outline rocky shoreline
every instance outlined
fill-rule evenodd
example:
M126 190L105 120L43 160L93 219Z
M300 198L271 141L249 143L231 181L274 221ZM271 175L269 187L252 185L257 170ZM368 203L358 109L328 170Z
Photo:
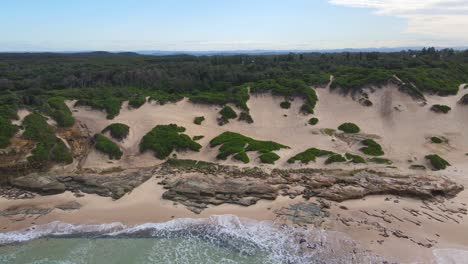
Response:
M405 175L390 171L379 171L367 169L355 170L327 169L274 169L268 172L257 167L249 168L239 168L235 166L224 166L210 163L187 160L170 160L161 166L145 169L124 171L106 175L93 174L81 175L31 175L11 178L8 183L0 186L0 195L9 199L34 197L34 193L45 195L57 194L67 191L74 192L78 197L82 193L93 194L118 199L153 177L158 178L158 183L166 189L161 198L183 204L194 213L199 213L209 205L234 204L245 206L253 205L261 199L274 200L280 195L292 198L302 196L307 199L314 197L337 202L353 199L357 199L376 194L390 194L406 197L412 197L425 200L437 197L455 197L464 187L444 177L427 174L417 174Z

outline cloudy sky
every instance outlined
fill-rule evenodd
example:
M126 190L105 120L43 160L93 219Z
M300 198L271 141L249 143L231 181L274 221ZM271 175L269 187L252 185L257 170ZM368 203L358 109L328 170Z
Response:
M276 49L321 49L420 46L468 46L468 0L247 0L98 0L2 0L0 4L0 51L65 51L88 50L228 50Z

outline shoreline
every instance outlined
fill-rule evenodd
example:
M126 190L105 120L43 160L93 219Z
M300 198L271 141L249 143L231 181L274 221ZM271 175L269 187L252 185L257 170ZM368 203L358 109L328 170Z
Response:
M24 214L0 217L0 228L2 233L28 228L35 225L41 225L56 221L73 224L86 225L118 223L131 226L147 223L162 223L181 218L191 218L196 219L207 218L213 215L229 215L261 221L271 221L279 225L284 224L300 227L315 227L311 223L293 223L288 215L278 213L296 204L320 204L320 199L314 198L307 200L300 196L291 199L287 196L280 195L274 200L259 200L255 205L243 206L234 204L210 205L198 215L182 204L163 199L162 194L166 191L160 183L161 179L153 177L117 200L88 193L78 197L71 192L48 196L38 195L31 199L10 200L0 197L0 212L16 209L52 209L45 214L30 215ZM412 216L409 209L430 212L423 207L439 208L437 207L460 205L468 200L468 191L464 190L454 198L447 200L439 199L429 203L420 200L389 195L373 195L358 199L339 202L327 202L329 207L325 209L330 215L322 218L316 228L344 233L359 244L363 248L389 259L395 259L404 263L426 263L435 259L434 250L457 249L468 251L468 242L464 230L468 230L468 224L464 214L457 224L449 220L442 223L423 214ZM65 208L74 202L79 203L79 208ZM432 246L417 245L428 243L427 239L432 240ZM433 211L431 215L436 216L441 211ZM66 209L57 209L62 206ZM382 215L382 210L387 212Z

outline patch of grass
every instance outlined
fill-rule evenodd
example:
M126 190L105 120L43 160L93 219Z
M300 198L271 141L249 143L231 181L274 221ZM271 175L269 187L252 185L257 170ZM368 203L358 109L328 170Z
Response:
M430 155L426 155L425 158L429 160L435 171L436 170L443 170L447 168L445 167L451 166L450 163L438 155L436 154L432 154Z
M319 122L318 118L312 117L314 118L310 118L308 122L310 125L315 125Z
M362 164L367 163L366 160L362 157L358 155L355 155L350 153L346 153L345 155L346 159L353 163L357 164L361 164L362 162Z
M239 116L238 120L240 121L244 121L248 123L249 124L253 123L254 121L249 112L247 111L242 111Z
M178 151L182 150L186 150L199 151L202 146L198 143L194 141L187 135L181 133L185 132L185 127L180 127L174 124L169 125L159 125L155 127L149 132L145 135L140 143L140 151L143 152L149 150L153 151L155 156L159 159L164 159L168 157L174 150Z
M323 132L324 133L329 136L333 136L335 134L336 130L334 129L328 128L326 128L322 130Z
M132 97L129 101L129 106L136 109L140 108L142 105L146 103L146 97L143 95L139 95Z
M291 106L291 102L287 101L283 101L280 103L280 107L284 109L289 109Z
M231 107L226 105L219 111L220 116L218 120L219 125L223 125L229 123L229 119L233 119L237 118L237 114L236 113Z
M344 157L340 154L334 154L330 156L329 156L325 162L325 164L328 164L340 162L345 162L347 161L345 157Z
M250 160L247 154L243 151L241 152L240 152L234 155L233 158L242 162L246 164L250 162Z
M75 121L72 115L72 113L68 107L64 102L65 98L61 97L53 97L48 99L48 106L49 106L46 112L48 114L56 121L59 126L64 127L69 127L73 125Z
M75 104L75 106L88 106L95 109L101 110L105 110L107 114L107 119L112 119L117 116L120 112L121 107L123 100L123 99L110 96L111 97L102 97L78 100Z
M283 148L288 148L287 146L271 141L261 141L250 138L237 133L227 131L221 134L214 138L210 142L210 146L215 147L221 145L217 159L225 160L227 157L243 152L255 151L261 153L266 153L282 149Z
M344 133L348 133L352 134L359 133L360 131L360 129L356 124L352 123L347 122L349 123L344 123L339 126L338 129L339 130L343 131Z
M315 90L311 88L305 88L303 92L305 99L305 101L301 108L301 112L305 114L312 114L314 113L314 109L318 100L318 98Z
M383 164L390 165L394 163L390 160L385 158L374 157L369 159L366 161L373 163L379 164Z
M311 161L315 162L316 158L318 157L334 155L335 153L331 151L323 150L315 148L310 148L305 151L300 153L299 153L288 160L288 163L294 163L297 161L301 161L301 163L307 164Z
M260 161L263 163L270 164L274 164L279 158L280 160L280 156L275 153L271 152L266 152L268 153L262 153L259 157Z
M111 136L115 139L120 141L124 139L128 136L129 132L129 126L125 124L119 123L115 123L106 127L102 132L103 133L109 132Z
M360 151L367 155L372 156L381 156L385 154L380 144L379 144L375 141L372 139L366 139L360 142L366 146L361 148L360 147Z
M109 159L112 159L119 160L123 154L118 145L103 135L101 134L96 134L94 138L95 142L95 148L99 151L103 153L108 155Z
M445 141L440 138L435 136L434 136L430 138L432 143L439 144L443 143Z
M196 141L203 139L205 137L202 135L197 135L199 136L195 136L194 135L193 140Z
M47 124L46 118L37 113L32 113L24 118L23 123L25 130L22 135L23 138L32 140L37 142L36 148L32 151L32 155L28 157L28 162L40 163L44 164L52 162L67 164L74 162L71 153L62 140L56 137L53 128Z
M434 104L436 105L434 105L429 109L432 111L436 113L442 113L447 114L451 109L452 108L446 105Z
M205 122L205 117L203 116L197 116L199 117L195 117L193 123L197 125L201 125L204 120Z
M19 129L17 125L12 124L11 121L4 118L0 116L0 149L8 147L10 144L10 139L16 134Z

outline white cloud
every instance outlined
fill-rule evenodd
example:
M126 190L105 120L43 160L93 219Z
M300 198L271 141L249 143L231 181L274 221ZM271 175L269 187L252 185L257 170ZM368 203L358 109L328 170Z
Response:
M375 13L381 15L386 15L399 17L407 19L408 23L405 33L419 34L434 38L457 39L463 41L468 41L468 0L328 0L331 4L361 8L368 8L375 9Z

